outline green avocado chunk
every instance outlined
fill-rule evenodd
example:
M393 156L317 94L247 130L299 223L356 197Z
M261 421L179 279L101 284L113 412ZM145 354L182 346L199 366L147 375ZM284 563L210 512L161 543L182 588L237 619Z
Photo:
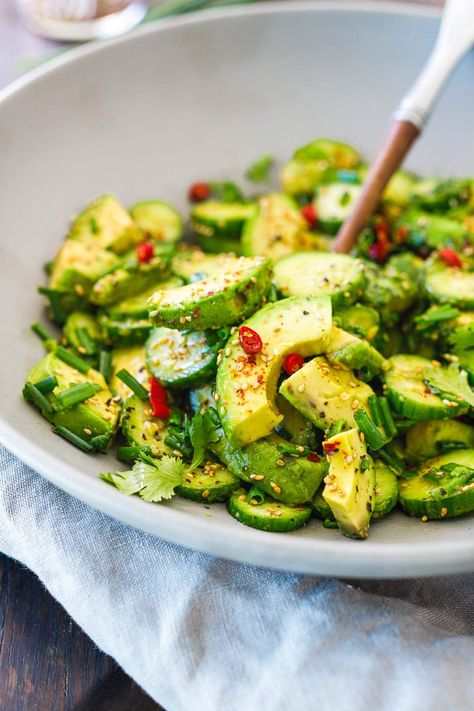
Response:
M446 420L430 420L420 422L406 432L406 447L405 454L409 462L418 462L436 456L453 449L474 448L474 426L452 419Z
M333 325L329 343L326 349L326 357L333 364L340 364L350 369L359 371L362 380L367 381L371 380L375 375L389 368L389 364L378 351L365 340L360 338Z
M264 304L271 283L271 262L263 257L247 258L235 258L229 257L225 262L219 274L175 289L158 290L150 300L150 317L155 324L185 330L198 330L210 328L216 329L242 321Z
M375 471L371 460L367 453L365 443L359 438L359 430L355 428L332 436L324 442L323 447L329 462L329 469L325 481L326 485L323 492L323 497L330 508L344 535L355 538L367 538L369 527L375 501Z
M355 427L354 412L359 408L367 408L368 397L374 393L371 387L357 379L352 371L341 365L333 365L324 357L316 357L307 363L299 370L285 380L280 387L280 393L304 416L320 429L327 430L334 422L344 419L349 427Z
M129 444L135 446L149 446L152 452L153 456L160 456L171 453L170 448L166 445L164 440L168 433L166 421L153 417L149 402L143 401L134 394L124 400L120 422L123 435Z
M101 445L95 448L102 450L107 448L114 438L118 425L120 410L119 404L113 401L111 393L102 375L91 367L86 374L80 372L57 357L54 352L50 352L43 360L32 368L27 377L27 381L35 383L52 376L56 378L57 384L53 391L45 396L53 408L52 413L44 413L47 418L56 427L60 426L69 430L82 439L94 446L93 438L101 436ZM61 393L69 389L71 385L79 384L88 382L97 384L101 389L85 401L68 408L59 408L57 396Z
M262 342L262 350L254 355L245 352L237 332L229 339L218 368L216 384L218 410L224 431L234 445L242 446L270 434L283 419L275 404L277 384L286 355L296 353L304 357L325 351L329 339L331 327L331 306L329 297L294 297L266 305L244 324L258 335Z
M92 202L76 217L71 226L68 237L72 240L84 241L88 245L92 240L100 247L119 254L125 253L142 239L141 234L128 212L113 195L103 195Z
M118 267L101 277L94 285L90 294L90 299L95 305L108 306L137 295L155 285L158 289L168 267L167 260L161 256L155 256L146 263L137 262L136 256L132 254L126 264Z

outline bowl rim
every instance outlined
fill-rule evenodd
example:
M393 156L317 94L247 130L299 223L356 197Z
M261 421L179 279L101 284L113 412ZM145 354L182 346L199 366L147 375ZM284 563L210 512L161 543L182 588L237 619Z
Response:
M384 543L364 542L362 546L342 539L337 540L274 534L249 529L236 523L230 537L228 524L216 520L211 527L203 516L193 516L165 505L158 507L135 497L125 498L122 493L108 486L98 478L94 479L66 461L60 462L57 455L51 453L11 426L6 418L5 413L0 415L0 441L22 461L64 491L120 521L177 544L236 561L296 572L362 578L393 578L462 572L474 569L474 539L454 542ZM439 18L441 14L438 8L374 0L337 0L330 2L323 0L297 0L291 3L271 2L259 5L207 10L150 23L120 37L79 46L29 72L0 91L0 111L6 102L41 79L84 57L106 51L107 47L125 44L139 37L185 26L247 16L307 12L354 12L394 14L432 18ZM436 564L432 562L436 545Z

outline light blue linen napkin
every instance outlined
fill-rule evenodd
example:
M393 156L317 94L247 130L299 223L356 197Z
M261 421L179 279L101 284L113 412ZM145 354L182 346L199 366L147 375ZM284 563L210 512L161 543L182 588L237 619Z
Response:
M472 711L474 704L474 637L474 575L414 581L348 582L285 573L228 562L173 545L115 521L57 489L0 446L0 550L31 568L87 634L154 698L169 711L335 711Z

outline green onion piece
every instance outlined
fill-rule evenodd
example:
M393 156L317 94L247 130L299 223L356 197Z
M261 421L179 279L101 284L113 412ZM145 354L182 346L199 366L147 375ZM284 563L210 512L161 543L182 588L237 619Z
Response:
M61 346L58 346L55 352L55 355L64 362L77 370L83 374L85 374L90 370L91 366L83 359Z
M416 329L420 332L426 331L437 323L455 318L460 315L460 311L452 307L448 304L447 304L415 317Z
M302 445L296 445L289 443L277 443L277 450L284 453L299 457L304 457L308 455L310 451L310 448Z
M92 355L96 353L97 349L96 343L94 341L91 337L87 328L82 327L78 327L75 331L76 337L80 345L85 351L87 355Z
M382 426L386 433L389 438L394 437L398 431L393 418L388 402L387 398L384 396L379 398L379 409L381 418L381 422Z
M378 451L378 455L381 460L391 469L392 469L397 476L406 476L406 467L402 459L392 452L389 447L384 447Z
M109 444L110 440L110 435L106 434L98 435L91 438L90 442L94 449L98 451L104 452L107 448Z
M257 505L265 503L265 496L263 492L255 486L252 486L249 491L247 495L247 501L252 504Z
M143 453L152 456L153 454L151 447L145 445L143 446L122 446L118 447L116 453L117 457L120 461L127 462L133 462L139 458L140 453Z
M101 350L99 358L99 371L103 376L106 382L109 382L112 370L112 355L110 351L105 350Z
M66 319L66 315L63 307L61 302L60 293L56 290L45 287L39 287L37 292L47 297L49 301L55 323L59 325L63 325Z
M361 460L360 468L360 471L363 472L370 468L370 461L367 457Z
M38 322L34 322L31 326L32 331L38 335L42 341L45 341L53 339L52 338L45 328Z
M91 452L93 448L92 444L83 439L67 428L62 426L57 426L54 431L59 435L83 451L87 453Z
M365 409L359 408L354 414L354 419L360 431L364 433L367 445L374 450L380 449L386 442L385 437L381 434L376 426L369 416Z
M50 376L33 384L43 395L49 394L48 393L52 392L58 383L55 376Z
M67 389L57 394L57 399L61 409L68 409L90 398L102 389L100 385L90 382L85 382L72 385Z
M335 529L339 528L337 521L334 521L330 519L325 519L323 522L323 527L327 529Z
M44 262L43 269L44 271L47 276L50 276L52 272L54 264L54 261L52 260L45 263Z
M23 396L26 400L34 403L41 411L44 415L48 414L52 414L53 410L52 406L50 403L38 388L34 384L29 381L27 381L24 387L23 392Z
M345 419L339 419L332 424L328 430L327 434L326 434L325 438L328 439L342 432L346 427L347 423Z
M368 396L368 403L372 420L376 426L380 425L382 421L381 415L378 398L374 395Z
M122 369L116 373L117 377L135 393L142 401L146 401L148 398L148 392L136 379L127 369Z

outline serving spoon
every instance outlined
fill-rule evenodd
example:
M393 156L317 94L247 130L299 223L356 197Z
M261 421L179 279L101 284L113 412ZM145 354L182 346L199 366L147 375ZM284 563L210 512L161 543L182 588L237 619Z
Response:
M375 210L381 195L393 174L400 166L411 147L422 131L428 120L434 105L441 91L455 67L474 44L474 0L447 0L443 14L441 24L436 43L428 60L415 83L403 99L394 115L392 125L381 149L368 173L358 200L348 218L342 226L331 248L337 252L350 252L359 234Z

